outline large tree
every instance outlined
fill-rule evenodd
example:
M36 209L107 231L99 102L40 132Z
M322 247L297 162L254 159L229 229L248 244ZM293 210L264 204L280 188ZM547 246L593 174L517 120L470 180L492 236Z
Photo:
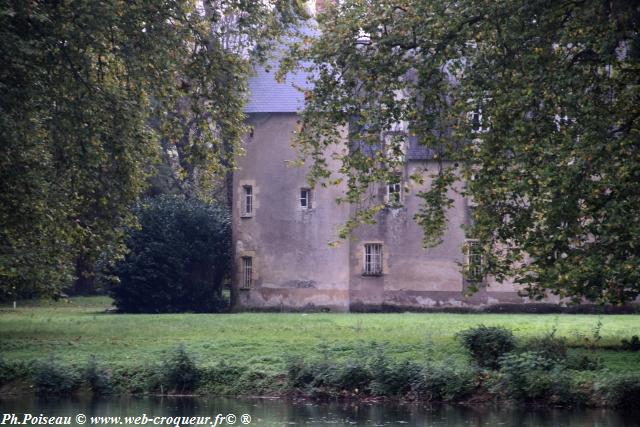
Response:
M640 292L640 33L640 2L625 0L451 0L397 0L391 1L350 0L339 2L320 17L321 36L294 45L292 60L283 69L298 61L311 65L315 86L308 94L297 141L303 158L313 161L311 179L327 184L341 180L328 169L324 156L329 152L342 161L341 174L346 175L349 189L344 199L362 205L345 231L363 221L372 221L380 205L361 203L371 185L392 181L401 161L402 138L380 138L386 133L404 126L406 134L434 150L440 166L426 172L433 175L433 185L417 195L424 201L415 219L425 230L425 245L437 245L446 223L446 212L451 203L445 193L460 179L467 183L463 192L477 203L468 235L479 239L486 253L485 273L501 279L514 276L530 297L537 298L548 292L576 300L621 303L636 298ZM351 145L347 151L340 150L340 128L349 125ZM425 176L412 176L420 182Z
M147 0L113 1L75 0L7 0L0 2L0 200L0 297L56 292L76 275L88 271L99 253L123 254L122 229L134 221L130 208L144 188L147 176L154 171L153 163L162 156L171 159L180 179L190 181L193 195L204 196L209 183L230 166L244 129L242 107L245 100L246 81L253 57L263 55L269 44L303 11L296 0L245 1L235 0Z

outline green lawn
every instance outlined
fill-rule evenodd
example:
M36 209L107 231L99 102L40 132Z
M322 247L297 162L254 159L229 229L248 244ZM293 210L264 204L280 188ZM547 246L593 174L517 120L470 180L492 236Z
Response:
M451 359L451 363L465 364L466 358L455 338L456 332L478 324L501 325L511 329L521 341L531 336L542 335L556 327L557 335L566 337L572 347L584 346L586 337L592 339L597 323L602 322L598 354L604 359L606 368L618 372L640 371L640 353L617 351L621 339L640 334L640 315L566 315L413 313L393 314L280 314L270 313L135 315L108 314L104 311L110 304L109 298L74 298L68 301L22 304L15 310L7 306L0 307L0 341L2 357L6 360L25 360L44 359L51 353L66 361L82 363L92 354L112 365L132 366L160 360L163 352L183 342L202 365L214 364L224 360L230 363L250 363L281 371L288 355L319 356L328 353L331 358L359 357L371 349L370 342L385 343L390 356L424 361L429 353L437 359ZM588 351L577 347L574 352Z

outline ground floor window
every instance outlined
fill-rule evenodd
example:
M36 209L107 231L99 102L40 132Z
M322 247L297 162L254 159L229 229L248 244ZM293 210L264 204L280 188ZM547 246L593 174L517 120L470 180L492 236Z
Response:
M474 239L470 239L466 241L466 256L467 280L474 282L480 282L483 278L483 258L482 247L479 241Z
M368 275L382 275L382 244L378 243L370 243L364 245L364 269L363 274Z
M244 256L246 257L242 257L242 280L241 285L243 289L249 289L252 287L253 275L253 261L252 257Z

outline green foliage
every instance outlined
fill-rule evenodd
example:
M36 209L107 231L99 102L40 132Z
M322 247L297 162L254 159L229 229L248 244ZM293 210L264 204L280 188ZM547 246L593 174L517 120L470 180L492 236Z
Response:
M551 360L546 358L542 353L528 352L509 354L500 359L501 368L493 384L494 392L508 399L532 402L544 402L553 404L572 405L584 403L588 397L580 389L573 387L571 376L564 370L562 366Z
M317 389L321 387L332 387L337 385L335 374L339 368L333 364L325 360L308 362L301 357L296 356L287 359L286 366L288 383L291 387L311 389Z
M342 1L319 17L321 36L295 44L282 72L296 64L313 72L314 88L308 92L296 142L301 159L312 163L310 181L348 186L343 200L355 204L354 215L347 228L377 220L380 202L371 197L373 187L385 185L400 169L397 137L389 141L383 137L405 125L404 133L432 151L434 161L407 179L416 184L422 204L416 219L425 232L425 245L436 245L446 225L446 210L450 204L449 191L461 192L477 203L468 235L478 239L487 252L483 270L499 280L512 276L525 287L524 293L536 300L548 292L575 300L618 303L634 300L640 293L640 216L631 213L640 211L640 159L637 142L640 131L637 108L640 89L636 77L640 68L640 19L635 2L551 2L544 0L455 1L413 0L399 2ZM341 129L349 128L349 150L344 150ZM334 170L324 155L329 152L340 165Z
M607 405L610 406L629 409L640 409L640 376L634 374L632 375L620 375L611 377L606 379L599 384L599 388Z
M52 356L45 361L41 361L35 364L32 374L32 380L35 393L42 395L62 395L69 394L78 389L81 384L81 376L74 367L63 364L58 360Z
M556 330L554 329L553 331L540 337L535 337L528 340L524 347L529 351L534 352L553 362L562 362L566 360L567 356L567 342L566 338L555 336Z
M117 282L110 291L119 310L126 312L180 312L184 311L207 312L222 312L228 305L221 292L222 279L229 273L231 246L230 241L231 225L228 211L220 205L209 205L194 199L188 199L178 196L162 196L149 200L136 209L140 229L130 229L127 244L130 251L123 261L115 266L113 273L117 278Z
M19 372L2 390L22 389L33 372L32 362L53 351L64 366L86 367L91 354L99 355L99 368L110 373L113 392L119 394L160 393L161 387L160 356L183 341L198 364L201 379L195 393L204 395L253 396L323 395L366 398L372 395L368 385L354 387L348 372L370 372L371 360L380 350L371 341L384 342L384 351L391 365L407 359L421 366L421 371L409 386L403 400L437 400L441 389L438 377L449 373L431 372L433 385L418 388L426 368L456 371L449 383L474 375L475 387L471 394L453 400L486 400L499 393L499 389L488 390L489 379L499 375L493 372L474 369L466 351L457 342L456 333L478 324L499 325L514 331L520 344L557 327L556 338L567 337L569 347L566 374L571 377L571 386L592 395L589 383L601 382L610 375L640 374L640 360L635 353L621 350L620 339L634 335L640 326L640 317L624 315L603 316L606 327L601 330L602 338L594 351L580 348L584 343L579 332L590 336L596 315L545 316L525 314L388 313L384 314L309 313L303 316L292 313L244 313L211 315L189 314L107 314L103 311L112 304L106 296L55 301L19 302L17 311L7 305L0 307L0 338L3 364ZM330 371L320 372L334 384L326 387L289 386L285 358L298 353L307 364L328 363ZM587 372L576 371L569 361L584 354L601 359L602 370ZM596 395L592 404L601 405L605 402ZM171 392L166 385L161 391ZM320 350L318 341L325 344Z
M167 357L163 362L160 368L161 384L162 389L166 392L171 391L181 393L194 391L199 383L201 376L200 372L195 363L192 356L188 353L185 346L182 344L170 351Z
M114 393L127 393L140 394L150 392L157 392L160 390L161 378L161 373L156 365L150 364L137 364L133 366L119 366L113 370L111 377L113 389Z
M490 327L483 325L461 331L457 335L464 347L479 366L483 368L496 369L499 367L501 357L515 349L516 345L516 340L511 331L502 327Z
M380 351L378 355L375 355L370 363L371 374L373 378L369 386L372 394L380 396L402 396L411 390L412 384L416 383L417 379L421 376L422 367L410 361L395 362L386 357L383 351Z
M112 263L126 252L122 242L124 229L136 223L130 209L145 187L157 161L171 165L173 178L184 193L210 200L210 190L233 165L245 127L243 109L252 60L264 57L283 32L304 13L300 3L293 0L246 1L138 0L123 2L98 2L91 0L59 2L9 0L0 5L0 64L0 85L3 94L0 100L0 300L56 294L77 275L92 272L92 266L102 254Z
M326 357L319 360L306 360L299 356L292 357L287 360L287 376L290 387L312 389L316 395L332 390L368 393L379 396L403 396L411 390L413 384L420 376L422 368L418 365L410 361L397 362L385 356L385 347L373 342L372 347L376 350L374 355L344 362L330 360Z
M640 351L640 339L637 335L633 335L630 340L623 339L621 342L623 350L633 351L636 352L636 351Z
M9 383L13 381L27 376L31 370L29 364L22 361L9 362L0 356L0 386Z
M469 396L475 390L477 381L477 372L471 369L457 370L450 366L444 365L439 366L431 364L422 369L421 374L412 382L412 391L418 395L421 399L428 401L459 401Z
M335 375L334 382L340 388L352 391L356 391L365 390L372 380L372 374L365 362L358 360L349 360L338 367L338 370Z
M306 360L301 357L290 357L287 362L287 375L289 387L303 389L315 396L329 396L338 392L379 396L420 398L429 401L452 401L462 399L470 394L475 386L475 370L456 370L451 367L430 364L424 367L410 361L395 361L385 356L384 348L376 344L377 353L371 357L343 362L323 360Z
M596 371L602 369L604 364L602 358L594 355L584 354L579 355L573 355L567 358L567 359L564 363L567 368L579 371Z
M100 366L95 356L92 354L87 364L84 374L84 378L89 388L91 389L92 393L99 395L108 394L112 392L112 380L110 372L106 369Z

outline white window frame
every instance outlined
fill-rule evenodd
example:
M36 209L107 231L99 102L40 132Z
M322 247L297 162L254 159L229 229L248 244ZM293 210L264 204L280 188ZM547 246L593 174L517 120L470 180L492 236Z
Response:
M300 208L304 210L312 209L312 192L310 188L308 188L302 187L304 188L300 188L300 195L299 200L300 204Z
M253 286L253 275L254 277L253 257L249 256L241 256L241 271L242 275L241 282L241 289L251 289Z
M564 111L561 112L554 115L554 122L556 126L557 131L559 131L564 127L570 126L573 122L573 119L566 115Z
M482 106L486 103L492 99L490 98L485 98L479 102L471 98L466 101L470 107L470 109L467 114L467 118L469 122L471 128L471 132L475 134L479 134L487 132L489 129L489 127L485 126L485 119Z
M396 183L388 183L386 187L386 203L391 206L398 206L402 204L402 185L400 181Z
M364 256L363 261L363 275L370 276L379 276L383 274L383 247L382 243L365 243L363 247L363 252Z
M249 217L253 216L253 205L254 207L253 198L253 186L249 185L243 185L242 214L243 217Z
M465 265L466 277L469 282L477 283L482 281L484 277L483 265L484 263L484 257L479 239L465 239Z

